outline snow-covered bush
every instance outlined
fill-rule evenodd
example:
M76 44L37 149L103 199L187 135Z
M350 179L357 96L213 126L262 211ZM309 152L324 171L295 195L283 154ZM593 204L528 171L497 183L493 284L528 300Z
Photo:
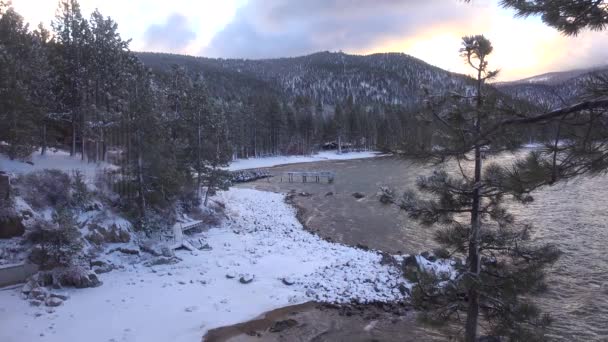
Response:
M39 209L47 207L52 207L56 208L69 206L72 202L71 195L71 180L69 175L59 170L43 170L29 173L18 177L15 183L18 194L30 205L35 209Z
M52 269L58 267L67 267L77 265L83 256L83 249L84 245L75 220L71 212L66 209L62 209L53 213L53 218L52 222L37 220L31 228L26 238L34 244L30 256L30 260L38 265L43 269Z

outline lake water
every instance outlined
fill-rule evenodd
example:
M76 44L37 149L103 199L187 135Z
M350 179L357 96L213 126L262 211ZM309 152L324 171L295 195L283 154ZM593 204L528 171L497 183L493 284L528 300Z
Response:
M527 206L515 205L511 208L516 217L532 223L536 228L534 238L556 244L564 254L549 272L549 291L536 299L542 308L553 316L554 322L549 335L559 341L608 341L608 209L608 177L586 178L542 189L534 194L535 201ZM303 218L308 228L327 238L350 245L362 244L372 248L394 253L415 253L436 248L432 228L423 228L407 218L406 214L393 206L380 204L376 195L380 186L387 185L398 190L413 188L417 177L430 172L431 168L398 158L384 157L380 158L345 161L333 161L275 167L270 170L277 176L267 180L261 180L243 186L280 192L295 191L299 193L306 192L309 196L295 196L296 205L304 209ZM288 183L285 177L281 183L280 174L285 171L326 170L337 172L334 184L304 183ZM366 195L361 200L351 196L355 191ZM504 156L499 159L503 162L509 162L512 157Z

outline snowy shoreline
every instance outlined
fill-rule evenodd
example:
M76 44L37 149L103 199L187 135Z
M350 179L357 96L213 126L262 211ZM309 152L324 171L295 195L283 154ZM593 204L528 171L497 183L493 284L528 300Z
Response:
M272 167L282 165L333 160L346 160L370 158L382 156L384 155L379 152L370 151L358 152L349 152L338 154L337 151L323 151L316 154L308 156L299 155L291 156L282 156L266 157L243 159L239 159L232 162L226 169L229 171L235 171L260 168Z
M209 329L250 320L269 310L313 300L332 303L364 302L389 302L403 300L406 296L399 287L412 288L404 279L399 268L392 265L380 265L381 255L373 251L366 251L326 241L304 230L296 218L295 209L284 202L284 195L246 189L232 189L219 195L216 199L225 203L228 219L218 227L195 236L210 245L212 250L191 252L179 251L176 255L183 260L176 264L147 267L133 257L121 256L123 269L100 275L104 286L83 290L67 289L71 299L56 308L34 307L21 298L19 289L0 289L0 341L11 342L38 340L45 341L199 341ZM253 281L244 285L240 280L252 277ZM79 325L72 324L77 317ZM116 255L107 256L116 259Z

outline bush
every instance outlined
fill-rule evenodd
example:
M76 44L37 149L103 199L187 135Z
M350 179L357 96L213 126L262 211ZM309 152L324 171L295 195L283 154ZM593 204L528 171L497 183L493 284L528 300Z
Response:
M78 259L82 257L82 252L84 245L73 215L67 210L63 209L54 213L52 223L41 221L36 222L28 235L28 240L35 244L29 258L43 269L50 269L58 267L68 267L78 264Z
M18 193L21 197L35 209L41 209L47 207L65 207L71 204L71 181L69 175L58 170L43 170L26 174L19 177L16 182Z
M83 209L90 203L92 196L91 192L88 190L83 173L79 170L74 170L72 174L71 185L72 189L71 204Z

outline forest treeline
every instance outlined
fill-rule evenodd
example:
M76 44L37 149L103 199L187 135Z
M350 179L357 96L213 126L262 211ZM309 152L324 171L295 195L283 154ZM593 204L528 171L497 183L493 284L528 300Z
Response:
M0 4L0 151L13 159L26 159L33 153L45 154L50 149L61 149L86 162L108 162L120 166L118 175L108 177L110 185L123 195L125 203L138 203L135 216L145 219L150 208L169 207L176 202L189 203L198 201L201 188L208 188L207 194L225 186L227 177L223 169L232 159L284 154L309 154L323 148L406 150L409 144L432 144L435 126L418 115L424 108L426 96L455 89L469 92L473 84L470 78L445 71L403 54L382 54L367 56L351 56L341 53L320 53L305 57L257 61L197 59L185 56L137 53L129 51L129 42L120 37L117 23L96 10L86 19L77 0L62 0L49 30L41 24L32 29L6 1ZM532 129L520 131L522 141L540 133ZM509 103L510 97L494 92ZM530 106L513 100L512 105Z

